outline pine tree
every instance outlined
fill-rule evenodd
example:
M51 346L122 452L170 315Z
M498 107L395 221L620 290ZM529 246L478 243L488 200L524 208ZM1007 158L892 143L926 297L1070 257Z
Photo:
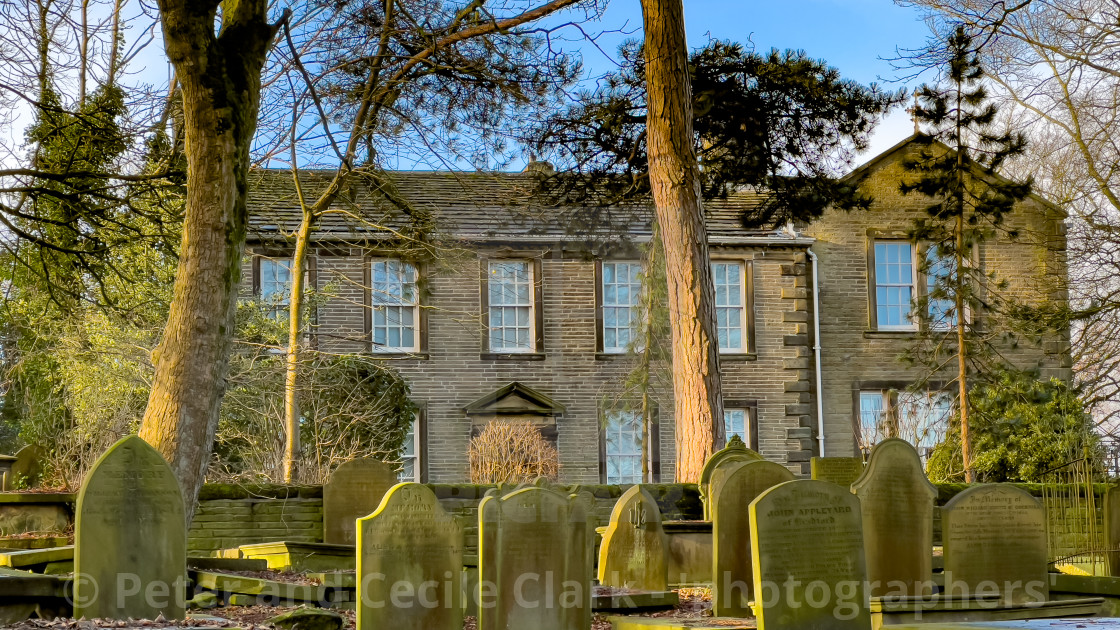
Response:
M919 264L927 279L927 292L918 302L918 312L924 314L924 341L933 341L924 360L936 369L955 358L959 427L966 482L972 481L969 429L969 379L990 340L981 334L976 322L995 311L998 280L983 273L972 259L976 246L1002 228L1004 217L1016 203L1030 195L1031 182L1011 182L996 173L1005 160L1023 152L1026 140L1021 134L996 130L997 107L989 101L983 82L984 74L974 37L961 26L945 41L945 77L940 86L924 86L918 90L914 118L927 129L915 137L919 149L903 163L911 176L900 185L903 194L920 193L933 200L926 208L927 217L916 222L911 237L927 246Z

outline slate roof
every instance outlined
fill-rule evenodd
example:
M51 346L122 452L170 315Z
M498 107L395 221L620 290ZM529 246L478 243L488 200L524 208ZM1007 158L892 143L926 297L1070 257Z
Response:
M430 213L440 235L467 241L531 241L554 242L591 238L608 239L623 237L640 241L650 238L651 206L638 202L606 207L578 206L550 207L531 195L538 175L527 173L491 173L432 171L400 171L386 173L383 180L358 175L319 223L314 241L350 241L385 238L408 223L408 215L389 199L406 199L413 209ZM250 173L250 240L277 241L294 232L302 218L295 185L290 170L258 170ZM738 243L784 241L799 245L812 241L769 230L745 230L739 221L743 211L760 204L765 197L759 191L743 191L723 200L707 201L704 205L710 242ZM312 203L334 175L334 171L301 170L301 188L308 203Z

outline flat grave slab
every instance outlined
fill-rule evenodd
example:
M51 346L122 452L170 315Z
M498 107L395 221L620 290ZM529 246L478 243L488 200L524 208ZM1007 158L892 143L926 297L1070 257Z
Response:
M266 560L270 570L305 572L326 572L342 570L355 570L356 563L355 546L349 545L284 541L243 545L238 548L241 557Z
M647 610L674 608L680 601L678 593L673 591L654 591L628 590L624 592L604 592L596 588L592 594L592 609L599 612L608 611Z
M641 617L616 616L609 618L613 630L754 630L756 626L755 620L723 617L713 617L689 619L657 618Z
M917 623L975 622L1008 621L1055 618L1091 617L1100 614L1104 602L1103 598L1086 598L1012 604L1002 602L999 595L965 598L919 597L872 598L870 604L873 630L887 626L894 628L898 626Z
M323 586L301 585L236 575L204 571L190 571L190 576L197 587L216 592L254 596L258 603L279 604L287 602L294 603L310 603L318 605L329 605L329 589Z
M205 571L263 571L268 569L267 561L263 559L244 558L188 557L187 563L188 568Z
M72 561L74 557L74 545L66 545L68 546L40 549L18 550L8 550L0 551L0 566L14 568L19 568L46 564L52 562Z

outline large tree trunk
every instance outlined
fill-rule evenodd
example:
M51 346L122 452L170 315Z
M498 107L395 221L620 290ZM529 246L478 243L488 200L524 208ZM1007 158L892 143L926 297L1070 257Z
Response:
M227 372L247 220L246 202L249 150L258 115L261 71L276 29L267 23L267 0L225 1L220 33L215 35L217 0L159 0L166 51L179 81L183 102L188 178L182 245L168 321L160 343L153 353L155 375L139 435L160 451L176 472L187 502L188 522L209 461Z
M682 0L642 0L645 35L645 51L648 110L647 127L650 183L664 246L672 342L676 435L676 482L698 482L704 462L723 441L723 430L718 348L715 338L714 291L711 278L706 232L700 204L700 182L695 148Z

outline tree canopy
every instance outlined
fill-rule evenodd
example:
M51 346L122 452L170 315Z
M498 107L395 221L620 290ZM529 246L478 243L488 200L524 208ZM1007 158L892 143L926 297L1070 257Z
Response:
M869 137L878 119L905 95L842 78L838 70L799 51L756 53L737 43L716 40L693 52L689 58L694 116L693 126L701 172L702 195L706 198L723 197L739 186L761 187L772 192L768 202L742 221L749 227L780 224L790 219L811 220L832 203L847 208L867 205L853 183L836 179L858 151L866 149ZM562 173L547 182L546 192L558 199L597 199L608 203L649 193L647 140L645 64L640 42L629 42L620 47L621 69L604 77L598 88L578 93L572 104L532 129L529 140L537 153L556 161Z

